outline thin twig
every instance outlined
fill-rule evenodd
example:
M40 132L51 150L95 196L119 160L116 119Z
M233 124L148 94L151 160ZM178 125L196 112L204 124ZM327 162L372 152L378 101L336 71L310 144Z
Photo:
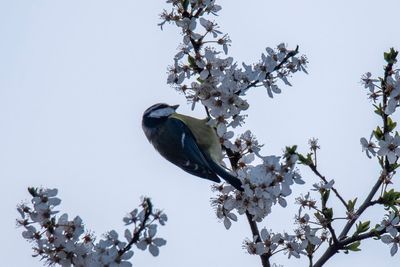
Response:
M332 237L333 243L336 244L338 243L338 240L335 232L331 224L331 222L329 222L328 224L327 222L327 227Z
M313 265L313 255L311 254L306 255L308 256L309 262L309 267L312 267Z
M368 238L380 236L383 234L387 233L386 229L384 228L383 230L377 231L373 229L369 232L353 236L349 237L342 241L341 242L342 245L345 246L357 241L360 241ZM395 229L400 230L400 226L396 226L393 228L397 228Z
M297 45L295 50L290 51L285 57L271 72L267 72L265 76L267 77L274 71L279 70L282 66L284 64L292 57L299 53L298 52L299 46ZM243 89L236 92L235 93L236 95L240 95L243 92L247 90L252 87L254 87L260 82L262 82L259 80L255 80Z
M145 201L146 205L144 208L145 212L143 220L138 230L136 230L131 240L124 248L119 251L118 252L118 258L120 259L124 253L125 253L130 250L133 244L137 243L139 239L141 234L146 227L147 226L147 222L149 218L152 213L152 204L148 198L147 197Z
M346 246L355 242L374 237L380 236L383 234L387 233L385 228L379 231L377 231L373 229L370 232L352 236L340 241L335 245L329 247L322 257L312 266L315 267L320 267L324 265L327 260L340 250L345 249ZM398 230L400 230L400 226L398 226L394 227Z
M313 172L319 177L320 177L322 181L326 184L328 183L327 179L317 170L316 166L312 163L308 165ZM346 202L336 189L333 186L331 189L346 208L347 212L349 209L348 204Z
M356 212L352 219L347 222L339 236L339 240L345 238L349 231L356 221L361 214L369 207L373 205L371 201L374 196L381 185L382 181L381 177L375 184L361 206L360 207Z

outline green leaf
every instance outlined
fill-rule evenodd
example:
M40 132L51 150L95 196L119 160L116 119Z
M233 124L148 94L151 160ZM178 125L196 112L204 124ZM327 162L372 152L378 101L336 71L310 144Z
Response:
M200 78L199 76L196 80L201 84L205 83L204 82L204 80L200 79Z
M384 60L388 62L389 62L390 58L390 54L386 52L384 52Z
M32 195L30 196L34 197L38 196L38 188L32 187L28 187L28 192Z
M194 69L195 68L197 68L197 66L195 62L195 58L190 55L188 55L188 62L190 67Z
M330 190L325 190L321 192L321 194L322 206L325 207L330 195Z
M395 170L400 166L400 164L399 163L395 163L391 165L390 166L390 170L394 171Z
M384 114L384 112L381 104L379 102L379 105L373 104L374 108L375 106L375 110L374 112L380 116L382 117Z
M384 135L380 127L378 125L377 127L373 132L374 135L377 140L382 140L384 137Z
M293 155L297 155L296 149L297 151L297 145L294 145L290 147L288 145L285 149L285 152L283 157L287 160L289 160Z
M306 165L308 166L312 164L313 164L312 155L312 153L308 153L307 156L305 156L299 153L296 154L298 155L300 164Z
M314 215L320 223L325 223L326 219L325 218L320 212L316 212L315 214L314 212Z
M298 145L293 145L292 147L288 147L288 146L285 148L285 152L290 155L296 154L297 146Z
M398 192L393 189L392 189L388 191L385 191L381 199L383 204L387 207L391 208L395 208L395 205L399 205L400 201L400 192Z
M349 211L354 211L354 208L357 201L357 198L353 199L355 200L349 200L347 204Z
M370 226L370 221L362 222L360 221L357 225L356 227L356 231L354 235L356 235L360 234L369 230Z
M397 124L396 122L392 122L394 121L389 117L388 116L387 121L388 131L390 132L394 130Z
M344 247L345 250L353 251L357 252L355 251L361 251L361 249L359 247L361 243L360 241L355 241L357 242L354 242L349 245Z
M185 12L186 10L187 12L188 6L190 1L188 0L181 0L182 6Z
M394 48L390 48L390 51L389 52L385 52L384 55L384 59L388 64L392 64L396 63L397 59L396 61L397 54L398 56L398 51L394 50Z
M333 209L331 208L325 208L323 211L324 215L327 220L331 221L333 217Z

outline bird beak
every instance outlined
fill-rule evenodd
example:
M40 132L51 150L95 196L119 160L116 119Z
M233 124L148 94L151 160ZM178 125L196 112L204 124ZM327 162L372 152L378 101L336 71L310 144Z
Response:
M178 105L172 105L174 106L170 106L175 110L180 106Z

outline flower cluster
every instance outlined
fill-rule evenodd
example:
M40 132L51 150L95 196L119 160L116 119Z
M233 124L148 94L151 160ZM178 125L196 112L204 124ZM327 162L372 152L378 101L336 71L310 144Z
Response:
M288 258L292 257L300 258L300 255L307 255L307 249L311 247L315 247L320 245L327 237L327 232L322 232L320 236L316 236L317 229L312 229L308 225L297 231L296 234L292 235L285 233L273 233L264 228L260 232L260 238L254 236L253 240L247 240L244 242L244 246L248 253L257 255L270 254L270 255L277 251L284 251L288 256Z
M51 266L57 264L63 266L91 266L95 267L100 266L121 266L128 267L132 265L129 261L133 255L132 246L135 245L140 249L145 250L148 246L150 252L153 256L157 256L159 252L158 247L165 245L166 241L164 239L155 237L156 234L157 224L164 225L167 219L166 215L160 211L153 211L152 205L149 198L144 198L141 204L141 210L136 209L130 213L123 219L127 225L134 224L133 230L125 229L125 240L121 240L116 231L113 230L104 235L104 238L96 242L92 233L85 231L82 219L78 216L70 220L67 214L63 214L57 218L55 207L59 205L61 201L57 196L57 189L29 188L29 191L32 196L32 206L25 204L18 205L17 209L21 216L17 221L18 226L23 227L22 236L32 243L34 254L45 260L47 265Z
M397 131L394 131L397 125L390 117L396 110L400 103L400 75L399 70L393 69L393 65L396 61L397 52L392 49L387 53L385 53L385 59L388 63L385 69L385 77L377 79L372 78L372 74L368 72L361 77L361 82L369 91L370 98L376 103L378 99L382 102L378 104L374 104L375 109L375 113L382 117L384 121L384 126L375 128L368 141L365 137L360 139L362 149L369 158L377 156L387 159L389 164L396 164L400 155L400 137Z
M247 110L249 106L244 97L250 88L264 86L270 97L281 92L279 81L290 86L289 77L294 73L301 71L306 72L306 66L307 60L305 56L297 57L298 49L291 50L283 43L278 45L275 49L269 48L262 54L259 62L254 64L241 64L240 68L232 57L227 56L231 41L228 35L223 34L217 23L212 20L212 15L216 15L221 9L213 0L190 0L184 1L172 0L166 2L172 4L172 10L162 12L160 27L167 22L173 23L182 30L183 41L168 72L168 83L184 94L194 107L198 102L205 106L209 117L209 124L215 127L220 138L221 144L227 151L232 165L243 184L244 192L236 192L230 185L218 187L219 195L212 201L216 209L218 218L223 220L226 228L231 227L231 222L237 219L233 211L243 214L247 212L253 216L253 220L260 221L271 212L272 205L276 203L286 207L285 197L291 194L290 186L294 183L304 183L294 166L297 160L294 154L282 160L279 156L260 156L260 146L249 130L235 139L232 129L243 124L245 117L243 111ZM256 165L252 165L256 157L263 163Z
M400 245L400 235L398 229L399 227L400 229L400 219L399 214L391 211L386 217L386 218L382 220L381 224L375 229L378 231L386 230L385 231L387 234L381 236L381 239L383 243L392 245L390 252L392 256L396 254L398 250L398 246Z
M299 174L294 167L297 160L297 155L286 155L282 158L274 156L262 157L262 164L252 165L247 165L255 158L253 153L246 155L240 159L239 164L240 167L237 172L242 181L244 192L238 192L230 186L215 186L220 194L211 201L216 209L218 218L223 220L226 228L230 227L230 220L236 221L236 216L233 212L235 209L239 215L246 213L252 215L253 220L259 222L269 214L273 205L278 203L285 208L287 204L285 198L291 194L291 187L294 183L303 184L304 182Z
M362 146L362 150L365 151L367 156L371 159L371 153L373 156L377 155L383 157L387 157L390 164L394 164L400 156L400 137L397 131L394 135L387 133L378 141L378 145L370 139L368 142L364 137L359 140Z
M382 118L383 125L375 128L369 139L365 138L360 139L362 147L368 158L377 157L381 169L381 173L370 193L357 210L356 206L357 198L346 202L334 186L334 180L330 180L321 174L317 168L316 151L320 148L315 138L310 143L310 152L305 156L298 154L301 163L307 166L320 178L320 182L314 184L311 190L320 193L320 204L311 198L309 193L296 199L296 203L300 206L296 219L298 227L295 231L296 235L288 235L293 239L299 239L297 248L296 255L307 254L311 260L316 250L320 249L325 241L332 249L332 243L337 247L336 251L343 250L346 254L350 251L358 251L362 240L371 237L376 237L392 247L390 251L392 256L397 252L400 241L399 229L400 229L398 208L400 199L400 193L392 189L388 189L399 166L398 161L400 154L400 136L396 129L397 123L392 120L391 116L399 105L400 76L398 70L394 70L394 66L398 52L393 49L383 55L388 64L385 67L384 77L378 79L372 78L371 73L366 73L361 79L364 86L368 91L369 97L373 100L376 114ZM359 221L365 209L376 204L382 204L389 212L385 219L373 229L370 229L370 221ZM334 216L334 210L327 205L331 194L335 194L342 203L345 209L346 216ZM332 255L328 248L315 265L322 266ZM345 220L346 224L339 233L334 228L335 220ZM377 199L373 200L379 188L381 188L381 194ZM255 245L263 242L265 238L261 237ZM307 213L306 209L311 210L312 214ZM350 233L351 229L355 229L352 235ZM268 251L265 247L263 251Z
M215 0L187 0L183 1L173 0L167 2L174 6L170 12L164 11L161 15L162 20L161 27L167 22L174 23L182 30L183 40L178 53L174 56L174 64L169 68L168 83L185 94L186 98L195 105L198 101L206 107L211 117L210 124L217 126L223 124L233 127L241 125L245 117L240 113L248 108L248 103L243 97L249 88L264 86L270 97L281 92L277 82L282 80L285 85L290 85L288 79L290 75L298 71L306 71L307 59L303 56L297 57L298 50L289 50L284 43L278 45L276 49L266 48L266 54L262 53L260 62L248 65L243 63L241 69L232 57L224 57L228 52L231 41L228 36L220 31L218 24L205 17L209 15L215 15L221 10L220 6L215 4Z
M362 76L361 81L365 88L369 89L369 95L371 99L375 100L381 96L385 95L388 99L386 107L384 109L385 114L390 115L394 113L400 103L400 75L399 70L393 70L386 78L384 82L384 88L377 83L382 81L379 79L375 79L371 78L372 74L368 72Z
M300 206L298 213L295 217L295 221L298 226L295 230L293 234L285 233L273 233L272 230L266 230L265 228L260 231L260 236L254 236L252 240L247 240L244 242L244 246L250 254L261 255L272 255L278 252L282 252L288 255L288 258L293 257L298 258L302 255L311 255L326 241L332 242L331 235L328 230L328 226L330 222L327 218L317 207L316 201L310 197L310 193L305 194L307 195L296 198L296 203ZM305 212L307 210L313 210L314 217ZM320 189L323 190L330 190L331 188L326 189Z
M259 62L254 64L237 64L232 57L227 56L230 39L208 15L215 15L221 8L212 0L170 0L173 7L171 12L163 11L161 27L166 22L173 22L182 30L183 42L174 58L174 63L169 70L168 83L184 94L194 107L198 102L205 106L210 119L209 124L215 127L222 145L225 149L232 167L242 182L243 191L234 190L230 185L214 186L218 194L212 201L219 219L223 221L226 228L230 228L232 221L237 221L237 215L246 214L254 223L262 221L271 211L273 205L278 203L285 208L286 204L285 197L291 194L291 185L295 183L304 183L294 166L298 160L309 167L321 179L320 183L315 183L312 190L318 192L321 198L321 208L317 208L316 201L311 199L309 194L297 199L300 208L295 220L298 226L293 235L273 233L264 229L260 233L253 231L253 240L246 240L245 246L249 253L269 257L278 251L285 251L290 256L298 257L302 254L312 255L325 241L338 244L346 251L357 251L360 242L346 243L351 241L345 237L363 210L357 212L355 208L356 199L346 202L334 187L334 180L327 180L317 169L317 160L316 153L319 148L316 138L310 144L312 152L305 156L298 154L293 150L288 149L283 157L271 156L260 156L260 146L249 130L234 141L233 128L242 125L245 118L243 112L249 107L244 95L253 87L264 87L271 98L282 91L281 83L290 86L289 77L297 71L306 72L307 59L303 56L297 58L298 48L291 50L284 44L280 44L274 49L267 47ZM385 69L385 77L375 80L369 72L362 77L362 82L369 91L369 96L375 102L381 98L382 103L374 105L376 113L383 118L384 125L375 129L369 140L361 138L361 144L368 157L377 156L383 170L380 178L385 190L399 165L398 160L400 156L400 138L398 133L394 131L396 124L389 116L394 113L400 102L400 73L392 68L396 61L397 52L392 49L389 53L385 53L385 59L388 63ZM345 228L338 239L332 225L334 218L333 210L326 205L332 191L345 206L347 216L340 218L347 221ZM386 224L381 232L389 234L381 236L383 242L393 244L392 251L397 251L398 239L397 227ZM387 207L398 205L399 196L395 191L389 196L376 202L367 199L364 206L386 201ZM368 231L370 221L358 223L354 236ZM304 211L307 207L314 212L313 217ZM390 222L399 223L395 216ZM250 223L253 227L258 225Z
M380 236L381 241L392 246L390 252L392 256L397 253L398 247L400 243L400 237L398 229L400 229L398 208L400 196L400 192L396 192L394 189L388 190L388 186L392 183L392 178L396 173L396 169L400 166L398 162L400 155L400 138L399 134L396 130L397 123L392 120L391 116L399 106L400 102L400 74L399 70L394 68L394 65L397 61L398 52L392 48L388 52L384 53L384 58L387 63L384 69L384 76L379 78L372 78L372 74L368 72L362 76L361 81L365 88L369 90L369 97L374 101L375 113L383 119L383 126L374 129L368 141L365 137L360 139L362 149L370 159L377 156L379 163L382 169L379 181L382 185L384 189L378 202L384 205L389 212L379 225L374 229ZM380 103L377 103L379 99Z

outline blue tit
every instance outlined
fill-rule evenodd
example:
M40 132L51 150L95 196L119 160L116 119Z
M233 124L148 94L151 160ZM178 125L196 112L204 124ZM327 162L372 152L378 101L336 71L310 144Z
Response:
M166 159L190 174L216 182L220 182L220 177L226 181L238 190L243 191L241 181L227 171L221 166L223 157L220 140L216 133L215 129L207 124L208 119L199 119L184 115L175 112L179 105L172 106L161 103L151 106L144 112L142 120L142 128L147 138L153 145L158 152Z

